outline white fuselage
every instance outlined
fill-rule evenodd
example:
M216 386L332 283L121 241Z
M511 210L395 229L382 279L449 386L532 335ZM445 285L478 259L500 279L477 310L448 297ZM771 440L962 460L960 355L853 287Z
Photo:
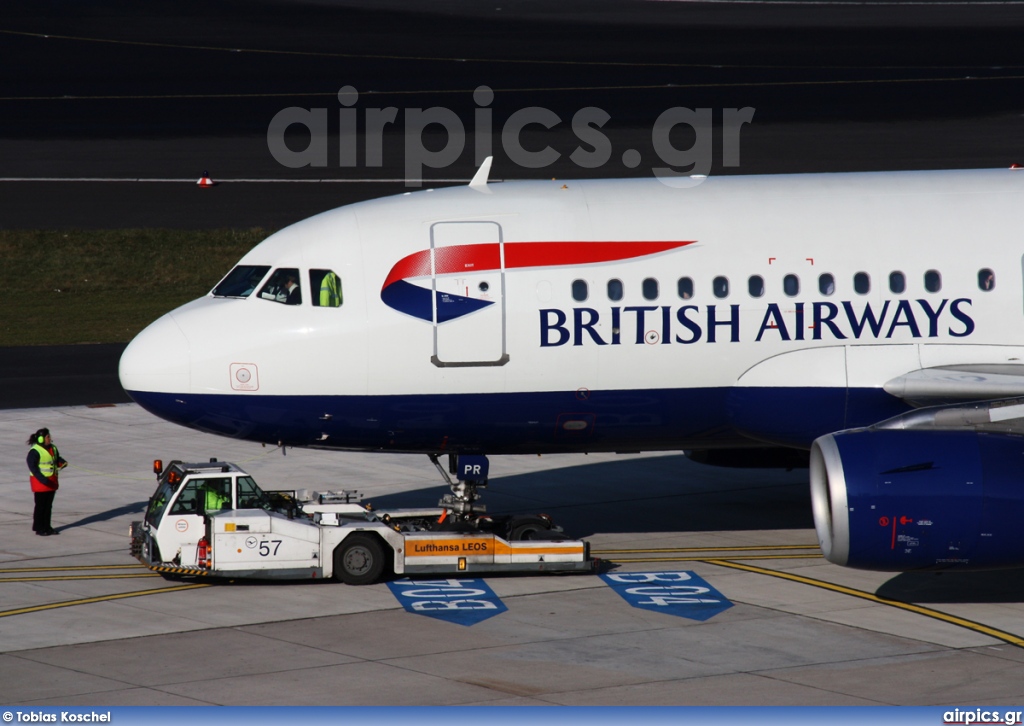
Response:
M257 245L238 264L298 271L305 298L296 306L259 295L201 298L162 317L132 341L121 362L121 383L134 398L156 414L206 431L259 440L338 449L507 452L708 448L759 442L807 447L820 434L877 421L907 409L907 404L882 390L887 382L926 367L1018 363L1024 355L1024 293L1014 217L1024 205L1024 172L1001 170L733 177L712 178L692 188L674 189L654 179L521 182L420 192L343 207L290 226ZM330 270L341 279L341 306L315 305L310 272Z

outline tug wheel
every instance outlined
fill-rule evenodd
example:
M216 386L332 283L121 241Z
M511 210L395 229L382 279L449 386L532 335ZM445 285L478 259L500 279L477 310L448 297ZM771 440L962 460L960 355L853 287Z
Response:
M509 541L535 540L552 541L559 541L567 539L560 531L551 529L548 522L538 517L529 517L512 522L509 531Z
M373 583L380 579L385 569L385 549L380 540L372 535L355 534L346 538L334 551L334 578L349 585L360 585Z

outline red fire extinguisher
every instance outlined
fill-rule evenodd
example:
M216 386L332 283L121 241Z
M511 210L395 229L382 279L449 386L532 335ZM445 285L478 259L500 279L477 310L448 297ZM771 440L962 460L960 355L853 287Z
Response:
M210 552L208 539L204 536L198 541L198 554L197 558L199 567L209 569L210 567Z

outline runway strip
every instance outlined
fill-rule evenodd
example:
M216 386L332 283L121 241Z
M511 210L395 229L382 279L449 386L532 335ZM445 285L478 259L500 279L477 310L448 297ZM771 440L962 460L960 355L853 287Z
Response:
M198 181L194 178L178 178L86 177L75 178L61 177L0 177L0 182L39 182L48 183L52 182L89 183L185 183L196 185ZM234 183L358 183L362 184L379 183L392 184L399 183L403 184L411 182L404 178L311 178L294 179L276 178L242 178L226 179L216 178L213 186ZM469 178L443 178L441 179L415 179L411 183L469 183ZM489 183L500 182L500 179L488 179Z
M689 556L672 557L614 558L607 561L619 564L631 563L698 562L779 578L824 589L919 614L990 636L1012 645L1024 648L1024 637L923 606L882 598L872 593L808 577L745 564L728 559L693 554ZM817 545L778 545L769 547L758 547L752 546L717 548L670 548L646 550L638 549L622 549L595 551L593 555L605 557L612 555L733 552L782 552L796 550L817 550L813 553L801 554L763 554L743 556L742 560L787 559L822 559Z
M984 634L1015 646L1024 648L1024 638L986 625L915 604L885 599L868 592L807 577L763 568L727 560L715 559L703 559L704 563L783 579L824 589L915 613Z
M610 563L623 564L677 562L698 562L782 579L823 589L918 614L995 638L1013 646L1024 648L1024 637L974 621L920 605L887 599L866 591L796 574L769 569L709 555L724 552L758 552L781 553L802 550L817 549L817 545L773 545L769 546L742 546L711 548L699 547L596 550L592 553ZM0 569L0 582L37 582L100 579L119 579L160 577L158 573L148 571L122 574L74 574L7 577L12 574L40 572L73 572L101 570L140 569L141 565L87 565L81 566ZM207 587L217 583L194 583L72 600L0 611L0 618L9 616L148 595L167 593ZM753 554L740 556L744 560L762 560L821 559L820 553L795 553L791 554ZM608 555L659 555L672 553L695 553L687 556L675 557L634 557L607 559Z
M0 612L1 617L51 610L68 607L156 594L210 587L209 583L195 583L168 587L93 597L14 609Z

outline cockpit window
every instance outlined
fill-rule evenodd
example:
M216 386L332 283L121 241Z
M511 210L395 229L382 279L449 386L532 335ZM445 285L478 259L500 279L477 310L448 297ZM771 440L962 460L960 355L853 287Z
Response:
M309 273L310 283L310 290L313 291L312 297L313 305L321 307L340 307L343 301L341 281L339 276L331 270L323 269L311 269Z
M299 271L295 268L279 268L273 272L267 283L260 289L259 298L290 305L296 305L301 304L302 298L299 283Z
M238 297L243 298L247 297L252 293L269 270L270 266L237 265L214 289L211 294L220 297Z

